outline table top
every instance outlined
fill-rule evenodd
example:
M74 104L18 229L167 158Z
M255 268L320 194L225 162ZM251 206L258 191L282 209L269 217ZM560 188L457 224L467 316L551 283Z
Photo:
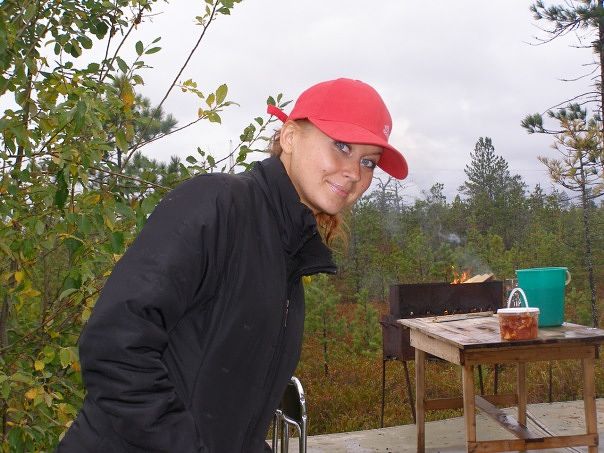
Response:
M488 315L486 316L462 318L458 315L453 315L447 320L447 316L399 319L397 322L410 329L415 330L435 339L452 345L462 350L485 348L508 348L517 345L527 346L532 345L559 344L571 344L576 343L584 345L604 343L604 330L565 322L562 326L538 328L538 338L530 340L519 340L507 341L500 339L499 322L497 315Z

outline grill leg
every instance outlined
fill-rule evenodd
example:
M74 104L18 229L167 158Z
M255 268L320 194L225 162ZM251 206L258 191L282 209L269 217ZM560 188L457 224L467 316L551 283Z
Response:
M482 366L480 365L478 365L478 369L479 385L481 395L484 395L484 384L483 379Z
M411 411L414 423L416 423L416 417L415 404L411 385L407 361L403 361L403 364L405 376L409 404Z
M552 362L551 360L548 364L548 385L549 383L548 393L549 403L552 403L552 383L553 377Z
M382 364L382 386L381 391L382 389L381 398L381 410L380 425L382 429L384 426L384 420L385 398L385 375L386 363L386 359L383 359Z

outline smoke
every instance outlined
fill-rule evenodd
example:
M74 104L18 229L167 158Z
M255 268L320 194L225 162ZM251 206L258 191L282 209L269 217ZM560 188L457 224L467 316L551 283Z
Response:
M444 233L439 232L438 235L440 239L449 243L456 245L461 245L462 243L460 236L454 233L442 234Z
M460 268L464 270L469 270L472 276L478 274L493 273L489 265L484 262L480 257L478 257L470 252L465 252L457 256L457 262Z

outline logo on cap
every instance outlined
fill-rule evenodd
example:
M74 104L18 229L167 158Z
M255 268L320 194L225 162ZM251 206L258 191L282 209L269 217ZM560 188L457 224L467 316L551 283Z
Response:
M387 140L390 134L390 127L389 125L385 125L383 131L384 134Z

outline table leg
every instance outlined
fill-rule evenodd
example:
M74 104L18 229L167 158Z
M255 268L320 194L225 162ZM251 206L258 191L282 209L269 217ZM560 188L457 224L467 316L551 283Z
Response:
M527 400L526 377L526 363L522 362L518 362L517 367L517 386L518 408L518 422L522 425L526 427L526 420Z
M587 434L598 434L597 427L597 421L596 400L594 378L594 358L587 358L582 360L584 384L584 399L585 415ZM597 453L599 447L595 446L591 446L587 449L589 453Z
M415 368L416 390L416 420L417 442L417 453L424 453L425 449L425 409L424 405L425 401L425 363L426 353L416 348L415 351Z
M463 396L464 412L464 416L466 428L466 440L467 444L476 442L476 427L475 408L474 369L473 365L463 365L462 370Z

